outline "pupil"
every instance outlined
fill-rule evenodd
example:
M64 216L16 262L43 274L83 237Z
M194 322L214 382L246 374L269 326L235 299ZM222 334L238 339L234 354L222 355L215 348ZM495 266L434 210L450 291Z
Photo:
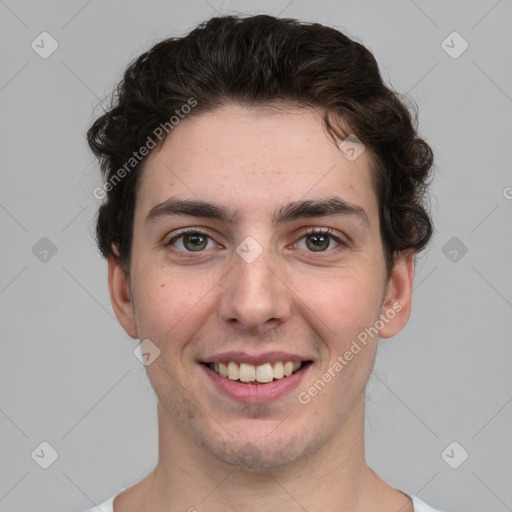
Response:
M310 249L316 250L321 249L319 250L324 250L328 248L329 246L330 241L328 236L321 234L317 234L315 235L311 235L311 236L308 240L310 241L312 245L310 245L310 243L307 244Z
M206 244L206 239L203 235L197 234L187 234L184 238L184 244L189 250L196 251L200 250L205 248Z

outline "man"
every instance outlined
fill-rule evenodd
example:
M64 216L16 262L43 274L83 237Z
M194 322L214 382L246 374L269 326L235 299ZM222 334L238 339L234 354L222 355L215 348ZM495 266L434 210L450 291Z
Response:
M90 146L101 162L106 184L94 192L102 200L97 227L98 246L108 260L111 302L118 320L130 337L140 339L148 376L158 398L159 458L157 466L145 479L95 508L105 511L291 511L426 512L434 509L383 482L366 464L364 453L364 397L379 339L391 337L403 329L410 315L415 254L426 246L433 229L423 202L432 163L432 151L418 135L408 110L381 79L376 61L367 49L332 28L267 16L213 18L184 37L163 41L137 59L127 70L110 108L87 132Z

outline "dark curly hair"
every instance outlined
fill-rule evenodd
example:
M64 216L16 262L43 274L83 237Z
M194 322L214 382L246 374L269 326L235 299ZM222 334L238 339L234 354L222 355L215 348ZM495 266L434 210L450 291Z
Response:
M95 121L87 133L89 146L100 161L105 183L97 197L105 200L99 210L97 222L97 242L102 255L108 257L118 250L123 268L127 269L130 260L135 202L138 179L142 170L149 142L162 125L169 134L173 127L169 119L206 112L231 102L254 106L286 102L300 106L320 108L324 113L324 123L327 133L338 141L352 133L370 149L373 163L372 176L380 210L381 236L388 272L392 269L396 256L403 250L412 249L417 253L426 246L432 234L432 224L425 201L433 162L432 149L417 133L417 116L412 114L404 99L384 84L375 58L367 48L335 29L318 24L259 15L250 17L225 16L212 18L183 37L167 39L157 44L130 64L112 97L110 108Z

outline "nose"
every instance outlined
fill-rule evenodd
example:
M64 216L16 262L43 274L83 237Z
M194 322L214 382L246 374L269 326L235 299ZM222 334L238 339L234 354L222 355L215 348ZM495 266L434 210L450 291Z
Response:
M234 255L234 262L230 272L225 277L221 285L222 289L220 304L220 316L222 320L243 331L258 334L262 334L279 326L289 318L291 309L290 299L291 291L285 283L285 276L278 269L272 258L265 249L255 261L249 262L245 260L237 254Z

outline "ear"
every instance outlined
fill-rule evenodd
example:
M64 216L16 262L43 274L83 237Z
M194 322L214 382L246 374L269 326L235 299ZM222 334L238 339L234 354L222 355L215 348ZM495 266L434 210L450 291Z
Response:
M387 284L386 293L382 307L381 316L384 326L379 332L379 336L383 338L388 338L394 336L404 328L410 316L414 275L415 252L411 250L402 252L398 255Z
M113 255L109 256L108 261L108 280L111 303L116 317L129 336L136 339L138 335L135 321L135 317L130 288L129 276L122 267L121 264L117 247L113 246Z

